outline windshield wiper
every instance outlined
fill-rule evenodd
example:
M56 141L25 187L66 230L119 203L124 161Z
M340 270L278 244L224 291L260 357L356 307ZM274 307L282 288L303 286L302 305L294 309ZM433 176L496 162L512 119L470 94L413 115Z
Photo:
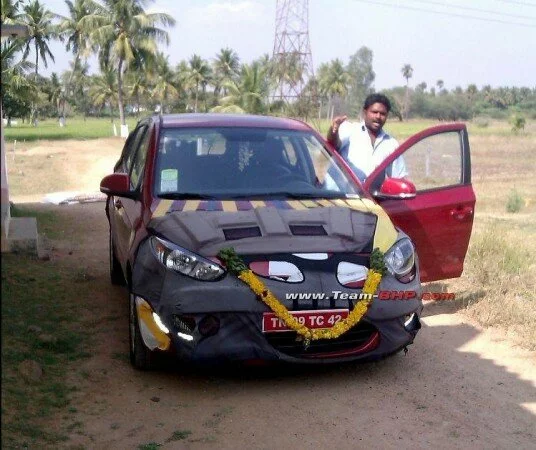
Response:
M164 193L157 195L158 198L165 199L178 200L189 199L198 200L196 199L205 200L215 200L218 198L212 195L211 195L187 192L176 192L174 193Z

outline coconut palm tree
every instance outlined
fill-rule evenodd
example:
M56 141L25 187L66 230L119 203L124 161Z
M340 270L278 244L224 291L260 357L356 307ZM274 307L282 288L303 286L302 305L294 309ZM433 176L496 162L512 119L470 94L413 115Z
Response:
M240 61L237 53L233 50L227 47L221 49L213 63L214 82L215 84L214 91L214 95L217 99L222 88L223 84L234 79L238 76L240 68ZM227 93L224 88L223 95L225 96Z
M240 78L237 82L233 80L226 82L225 86L228 91L228 95L220 100L220 105L211 110L215 112L234 113L244 113L259 114L267 112L267 102L268 92L267 85L264 80L265 74L259 63L251 63L251 65L243 64Z
M137 58L149 58L157 52L157 42L169 42L169 34L157 26L174 26L175 20L169 15L164 13L146 12L144 6L147 2L143 0L103 0L102 4L94 1L95 12L82 19L82 26L86 29L94 29L91 35L93 40L99 47L99 58L102 63L113 61L117 70L117 100L123 136L127 134L124 108L123 79L125 70Z
M336 59L328 63L321 64L318 70L318 79L320 92L328 97L328 111L327 115L329 119L333 115L332 106L335 96L340 96L342 97L346 95L351 81L351 78L340 59Z
M197 112L198 102L199 86L208 83L212 77L212 73L210 67L206 61L202 59L199 55L194 54L189 61L189 79L191 83L195 86L195 93L194 112Z
M1 4L0 18L2 24L13 24L20 23L20 13L19 8L21 4L21 0L1 0L0 6Z
M89 91L89 95L93 105L101 109L107 104L109 105L111 113L111 120L113 123L113 105L117 103L118 91L118 73L116 69L110 65L108 66L101 67L101 72L99 76L94 76Z
M75 57L74 64L74 68L79 67L81 61L84 63L92 50L94 50L90 38L90 31L85 25L83 19L94 12L94 5L91 1L85 0L75 0L74 3L70 0L65 0L69 12L68 16L60 16L59 32L61 37L66 40L66 50L71 51ZM66 82L66 92L72 91L71 85L76 72L75 70L70 70L70 77ZM63 102L63 107L60 115L64 116L64 112L65 102Z
M28 72L34 69L33 63L23 60L16 62L16 57L24 46L20 41L5 40L1 45L0 63L1 71L0 96L2 103L2 109L7 117L9 127L11 117L16 110L21 111L17 106L24 105L25 114L29 113L30 105L37 96L37 91L34 79L27 76Z
M179 92L175 85L175 74L171 69L169 63L169 56L165 55L162 53L157 53L155 60L155 67L153 83L154 83L153 92L153 97L158 100L160 104L161 112L165 114L166 104L170 99L178 96Z
M48 101L55 107L55 112L58 116L60 113L60 106L64 103L65 99L65 93L64 88L61 83L57 73L53 72L51 75L50 80L48 84Z
M48 67L47 56L54 62L54 57L48 44L50 40L58 37L57 28L53 22L55 15L47 9L38 0L34 0L24 6L20 19L21 22L28 27L29 35L24 50L23 59L27 58L33 46L35 53L35 75L37 75L39 67L39 59L41 59L45 67Z

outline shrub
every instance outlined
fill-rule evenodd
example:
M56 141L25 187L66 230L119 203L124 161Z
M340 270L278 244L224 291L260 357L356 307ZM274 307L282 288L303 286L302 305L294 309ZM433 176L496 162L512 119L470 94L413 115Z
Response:
M506 208L507 212L514 213L516 213L520 211L523 204L523 199L522 197L516 189L512 189L509 196L507 201Z
M526 119L522 116L518 114L514 114L510 119L510 123L512 126L512 132L516 133L521 130L524 129L526 123Z

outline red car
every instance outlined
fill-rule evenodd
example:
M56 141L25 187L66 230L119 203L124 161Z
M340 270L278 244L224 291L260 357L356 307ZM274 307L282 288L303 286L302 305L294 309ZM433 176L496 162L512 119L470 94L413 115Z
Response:
M379 358L395 353L412 343L420 326L421 282L460 277L472 227L475 199L472 189L469 144L465 124L449 124L430 128L408 139L361 184L335 150L310 126L297 120L249 115L185 114L154 116L141 120L129 137L113 173L102 180L101 191L107 194L106 212L110 225L110 271L113 284L125 283L129 291L131 361L136 368L150 369L159 353L175 353L179 358L195 362L214 362L262 360L307 363L322 363ZM365 299L375 269L374 254L386 268L376 290L396 294ZM386 177L386 168L398 157L404 158L409 175L403 180ZM251 273L250 281L236 277L224 253L240 262L241 273Z

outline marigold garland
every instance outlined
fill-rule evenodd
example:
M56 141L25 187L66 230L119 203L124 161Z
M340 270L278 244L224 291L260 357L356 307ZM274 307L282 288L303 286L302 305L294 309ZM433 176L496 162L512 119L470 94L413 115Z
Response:
M218 256L225 264L228 270L238 276L239 279L249 286L252 291L273 311L276 316L284 322L286 326L295 331L304 338L304 345L308 346L311 341L322 339L336 339L358 323L367 311L372 299L364 299L357 302L347 318L334 324L331 328L321 329L311 329L301 324L273 294L264 284L244 263L232 248L226 248L219 251ZM386 270L382 252L376 248L371 255L371 262L369 271L363 287L362 292L371 296L375 293Z

